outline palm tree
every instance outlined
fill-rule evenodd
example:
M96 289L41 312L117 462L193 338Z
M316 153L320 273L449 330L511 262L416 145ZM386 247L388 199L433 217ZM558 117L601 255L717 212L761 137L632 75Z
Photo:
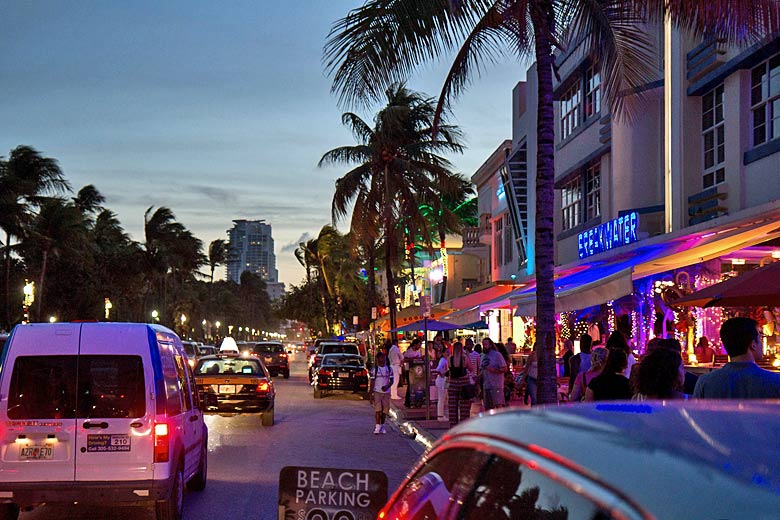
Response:
M630 103L639 97L624 94L636 92L653 78L652 42L641 24L670 22L697 37L708 37L738 44L755 40L780 29L780 7L774 0L739 0L672 2L665 0L604 1L570 0L370 0L335 23L325 49L327 67L334 76L333 90L343 103L364 102L379 99L386 85L403 80L421 63L435 60L452 51L456 54L443 86L436 113L442 113L450 99L460 93L485 62L494 62L503 52L522 58L534 56L538 78L535 264L537 292L537 341L540 346L538 397L540 403L556 402L554 314L554 146L555 126L553 104L554 51L564 49L568 43L577 41L601 67L605 101L616 118L623 117L629 120L633 112Z
M359 209L363 218L371 208L380 209L379 220L384 238L385 252L385 266L391 327L396 325L396 305L394 268L397 256L397 237L394 231L401 215L419 224L429 242L430 237L419 209L418 199L421 194L438 191L448 192L455 188L448 182L451 178L451 164L437 153L444 152L462 152L459 129L445 124L440 125L438 137L433 137L433 125L435 114L433 100L409 90L402 84L393 84L385 92L387 104L375 117L373 128L353 112L342 115L342 123L350 127L358 144L336 148L327 152L320 161L320 166L328 164L357 164L354 168L337 180L332 206L333 222L345 217L352 202L366 206Z
M42 156L37 150L28 146L19 146L11 151L7 160L0 160L0 225L6 236L4 251L5 267L4 301L5 305L5 325L10 327L10 281L12 244L10 238L23 236L25 226L30 220L33 212L39 205L43 196L60 194L71 190L56 160Z
M30 256L40 264L37 292L36 311L36 321L40 321L42 314L45 309L46 281L46 275L50 260L57 257L63 249L78 250L86 237L86 229L84 220L81 214L74 204L59 198L49 198L38 202L41 207L26 230L25 248Z
M225 240L221 239L216 239L210 243L208 251L208 261L210 269L210 282L213 286L214 278L214 273L217 266L225 264L227 257L227 245Z

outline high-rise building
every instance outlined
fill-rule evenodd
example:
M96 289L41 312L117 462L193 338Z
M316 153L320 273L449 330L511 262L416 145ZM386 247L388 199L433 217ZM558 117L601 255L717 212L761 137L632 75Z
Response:
M233 220L233 228L227 231L229 237L227 271L228 279L240 284L241 274L245 271L249 271L257 275L268 284L276 284L278 280L274 250L274 242L272 236L272 226L261 220Z

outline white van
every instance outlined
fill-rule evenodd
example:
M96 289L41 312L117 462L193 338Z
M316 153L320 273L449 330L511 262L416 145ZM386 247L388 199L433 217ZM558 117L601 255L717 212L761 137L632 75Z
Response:
M19 511L44 503L155 505L157 519L181 519L184 487L201 491L206 485L207 459L207 432L195 383L178 337L170 330L159 325L124 323L56 323L20 325L13 330L0 363L0 518L17 518Z

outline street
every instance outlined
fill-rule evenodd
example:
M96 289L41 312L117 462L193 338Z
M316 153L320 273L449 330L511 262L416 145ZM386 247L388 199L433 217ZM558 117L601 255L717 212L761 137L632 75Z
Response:
M396 488L419 455L420 448L410 440L401 436L396 428L389 423L387 435L373 435L373 411L369 403L351 395L330 396L314 401L307 379L304 353L291 355L291 376L288 381L280 377L274 379L277 388L275 426L263 428L259 416L208 417L209 434L208 485L202 493L190 492L185 493L184 517L188 519L277 519L277 496L279 473L283 466L304 466L378 470L386 473L390 492ZM19 516L26 520L39 519L154 518L153 511L136 508L121 508L51 507L45 506Z

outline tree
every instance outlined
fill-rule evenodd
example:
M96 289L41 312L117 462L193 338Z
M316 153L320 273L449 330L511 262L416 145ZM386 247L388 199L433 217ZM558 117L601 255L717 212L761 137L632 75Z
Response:
M46 310L46 277L50 259L54 260L65 250L78 251L82 249L86 238L86 228L81 214L74 204L59 198L48 198L39 202L40 208L38 213L27 228L24 246L27 252L26 257L28 265L33 261L39 266L39 276L36 291L35 313L36 321L40 321L44 310Z
M371 209L378 209L385 249L385 266L391 327L396 325L396 307L394 267L397 263L398 240L395 231L401 215L415 223L430 244L430 236L419 208L419 198L429 192L450 192L458 188L452 184L451 163L438 154L444 152L462 152L459 130L454 126L440 124L437 138L432 134L435 111L433 100L409 90L402 84L393 84L385 91L386 104L376 115L373 128L354 113L343 113L342 122L351 129L358 144L354 146L344 146L326 152L318 164L357 164L354 168L337 180L332 209L334 223L345 216L352 202L356 202L359 213L367 226L375 226L377 222L365 217Z
M4 301L5 305L5 325L10 328L10 292L12 237L22 237L26 224L30 222L33 213L45 196L61 194L71 189L64 177L63 173L55 159L42 156L38 151L29 146L18 146L10 152L8 160L4 161L0 159L0 225L6 236L4 251L5 267Z
M652 79L654 58L650 39L641 24L670 22L696 36L722 39L730 43L753 41L780 29L780 7L774 0L694 0L687 2L663 0L605 1L571 0L435 0L424 2L413 0L370 0L335 23L325 49L327 67L334 77L333 89L344 103L364 102L379 98L387 85L404 80L421 63L435 60L452 51L457 52L442 89L436 114L443 113L450 99L460 93L485 62L495 61L505 52L521 57L534 57L537 65L538 93L535 254L537 295L537 341L540 346L538 397L540 403L556 403L554 260L554 144L555 126L553 104L554 50L564 50L570 42L578 42L600 66L605 101L615 118L630 119L633 113L630 103L642 97L625 93L635 93Z

